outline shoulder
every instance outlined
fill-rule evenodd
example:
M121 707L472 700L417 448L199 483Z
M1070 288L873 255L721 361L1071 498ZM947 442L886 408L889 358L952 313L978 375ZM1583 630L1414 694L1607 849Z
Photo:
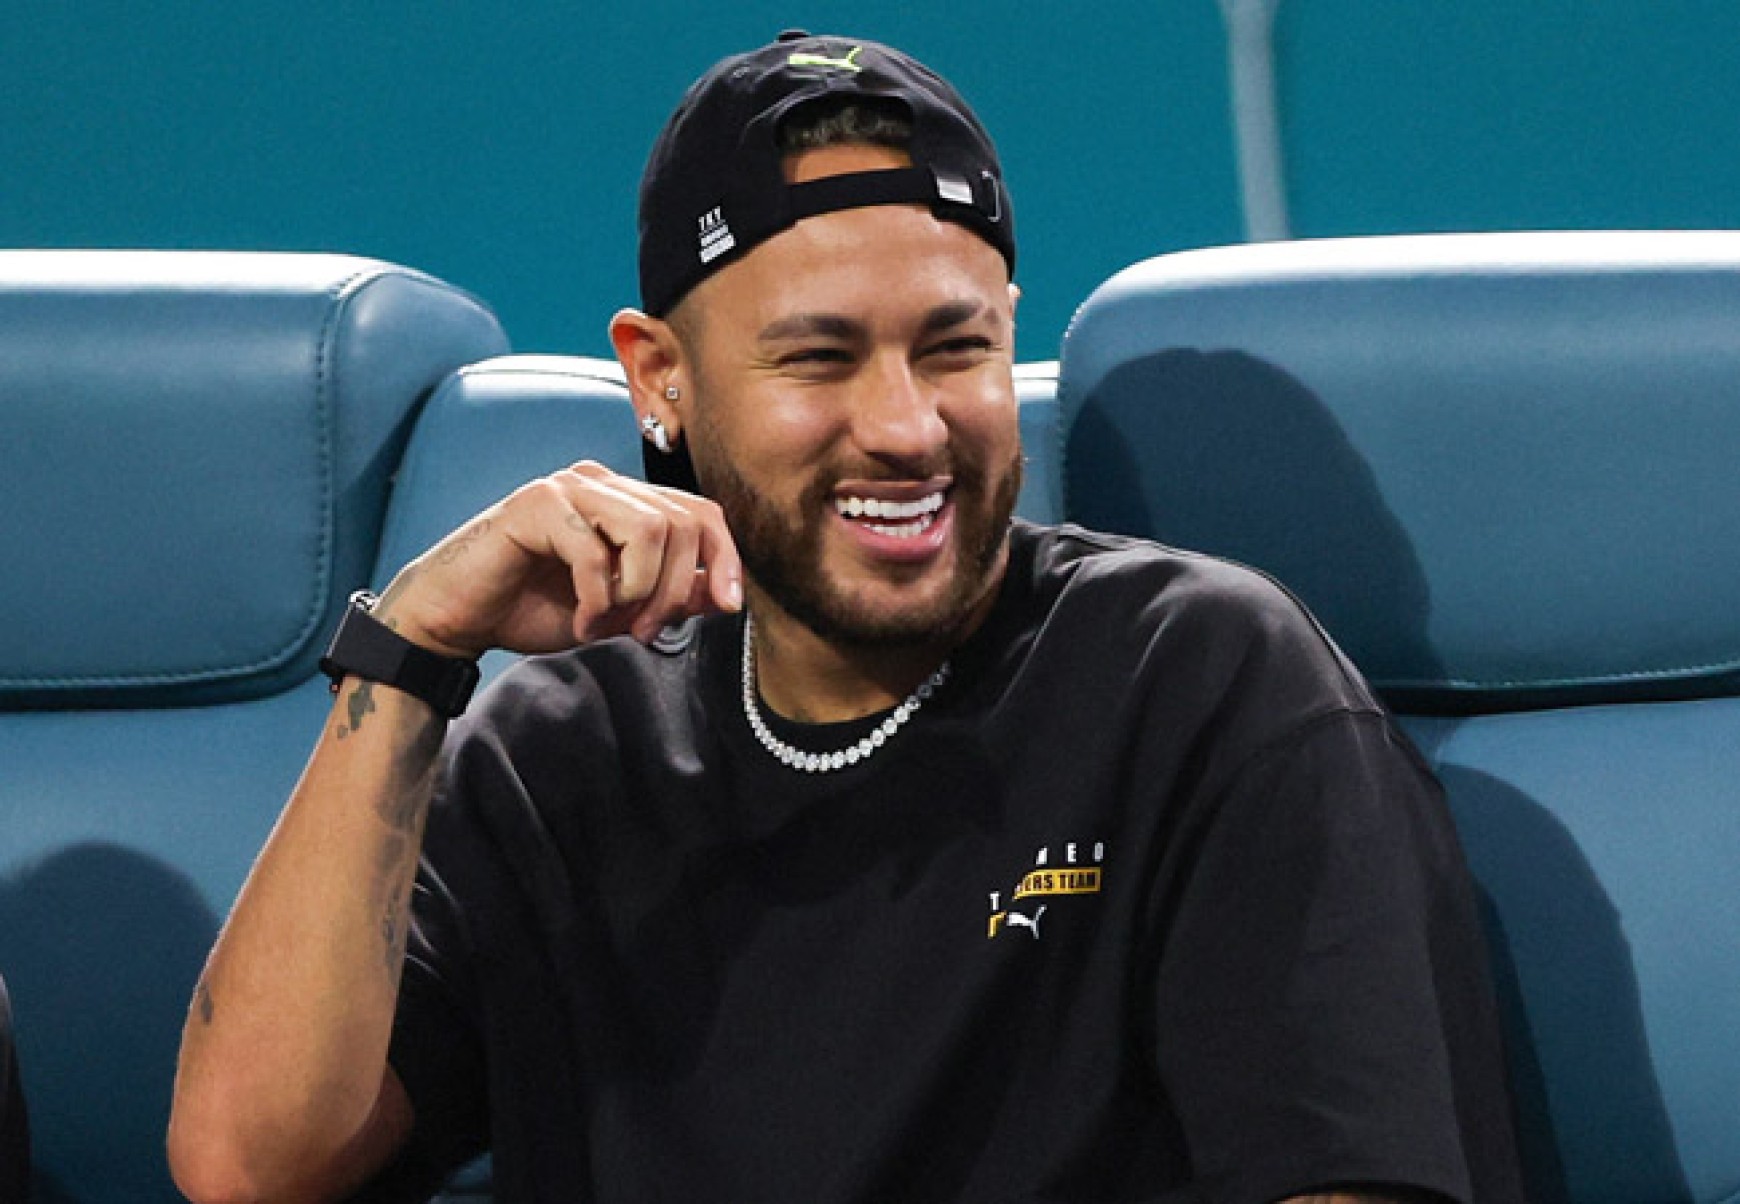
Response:
M1011 532L1011 568L1029 573L1037 586L1054 585L1141 597L1166 590L1173 603L1188 600L1209 604L1220 598L1233 605L1273 605L1283 601L1296 606L1276 582L1247 565L1145 539L1065 523L1051 527L1017 520Z
M1265 573L1235 562L1146 540L1067 525L1046 528L1021 522L1012 535L1011 587L1027 596L1030 613L1080 648L1095 646L1131 672L1147 671L1210 696L1230 692L1260 697L1269 705L1296 713L1323 709L1383 710L1361 675L1299 599Z
M1077 526L1041 527L1023 523L1016 530L1010 573L1023 576L1015 588L1031 594L1033 605L1096 626L1104 637L1145 640L1163 636L1186 636L1241 647L1252 645L1290 646L1295 652L1344 672L1351 667L1303 603L1276 580L1253 568L1232 561L1132 537L1088 530Z
M1048 584L1059 590L1092 591L1098 601L1120 596L1132 601L1165 601L1172 605L1223 606L1233 610L1299 610L1298 604L1275 581L1254 569L1228 560L1135 537L1092 530L1072 524L1043 526L1017 521L1012 533L1012 568L1019 566L1042 592Z
M548 839L565 848L575 847L587 819L630 813L652 784L681 779L707 758L715 740L718 684L701 685L703 677L716 678L719 662L734 633L731 616L713 616L680 637L648 647L626 637L514 663L489 685L447 734L431 825L491 833L496 842L519 849L518 859Z

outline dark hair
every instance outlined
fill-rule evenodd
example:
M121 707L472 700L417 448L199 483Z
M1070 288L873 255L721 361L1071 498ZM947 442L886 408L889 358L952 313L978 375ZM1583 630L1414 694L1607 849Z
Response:
M811 149L843 144L868 144L906 150L911 144L913 129L909 115L898 102L868 100L862 97L847 96L813 103L802 107L786 118L779 131L780 151L788 155Z

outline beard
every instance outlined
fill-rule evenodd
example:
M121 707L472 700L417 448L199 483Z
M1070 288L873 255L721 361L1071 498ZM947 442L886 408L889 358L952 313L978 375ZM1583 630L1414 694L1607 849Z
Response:
M788 614L822 638L846 646L870 649L930 645L954 632L983 598L1007 538L1022 479L1023 463L1020 449L994 478L983 463L956 465L948 501L954 508L953 560L945 587L923 603L894 610L861 596L831 575L824 563L825 528L833 518L833 485L845 474L824 471L805 489L796 507L781 507L766 501L724 456L710 457L701 479L705 492L721 507L748 575Z

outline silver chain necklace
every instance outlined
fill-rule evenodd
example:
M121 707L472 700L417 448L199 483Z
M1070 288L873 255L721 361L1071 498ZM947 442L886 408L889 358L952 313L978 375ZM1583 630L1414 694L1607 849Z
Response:
M788 767L810 773L832 772L858 764L883 746L947 680L951 667L946 661L910 694L870 733L849 747L828 753L806 752L780 739L768 728L758 705L754 667L753 620L745 615L742 660L742 699L746 719L761 745Z

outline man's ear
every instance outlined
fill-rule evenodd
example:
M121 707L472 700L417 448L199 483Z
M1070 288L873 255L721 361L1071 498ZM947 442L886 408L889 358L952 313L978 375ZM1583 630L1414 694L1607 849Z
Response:
M623 309L614 315L609 326L609 337L624 373L638 419L656 418L673 440L680 434L688 395L688 373L682 345L670 323L634 309Z

